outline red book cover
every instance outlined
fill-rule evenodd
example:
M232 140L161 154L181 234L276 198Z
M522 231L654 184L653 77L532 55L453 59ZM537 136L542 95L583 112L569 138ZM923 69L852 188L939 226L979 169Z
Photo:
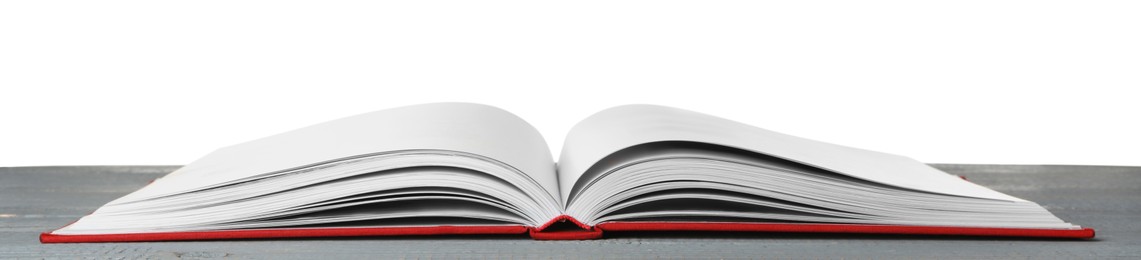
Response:
M801 233L847 233L870 234L923 235L989 236L1000 237L1053 238L1064 238L1085 239L1094 237L1095 232L1092 228L1072 229L1041 229L1019 228L965 227L937 226L909 226L887 225L791 223L736 222L606 222L594 227L608 232L633 231L708 231L753 232Z
M40 235L41 243L84 243L117 242L175 241L290 238L396 236L449 235L527 234L537 240L585 240L602 238L604 232L649 231L703 231L736 232L811 233L845 233L868 234L977 236L1076 239L1086 239L1095 237L1095 232L1092 228L1072 229L1048 229L918 226L873 225L855 224L767 223L759 222L680 222L622 221L601 223L593 227L584 224L564 214L539 227L535 228L517 225L475 226L386 227L316 228L268 229L151 233L82 235L59 235L48 232ZM563 228L553 228L560 223Z
M295 238L396 236L447 235L476 235L499 234L526 234L531 228L520 225L503 225L501 226L440 226L418 227L372 227L271 229L179 232L87 235L58 235L50 233L42 233L40 237L41 243L85 243L118 242L181 241L210 240L254 239L267 238Z

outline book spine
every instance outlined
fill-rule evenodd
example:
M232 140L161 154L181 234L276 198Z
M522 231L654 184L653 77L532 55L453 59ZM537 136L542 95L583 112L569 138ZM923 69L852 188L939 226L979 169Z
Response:
M570 216L565 215L561 215L538 227L531 228L529 234L532 239L539 240L585 240L598 239L603 237L603 231L601 229L586 225Z

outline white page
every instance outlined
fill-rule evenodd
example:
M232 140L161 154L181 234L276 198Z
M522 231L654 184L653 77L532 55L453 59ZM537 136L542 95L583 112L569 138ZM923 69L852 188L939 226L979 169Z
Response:
M547 190L554 201L559 197L554 164L549 148L536 129L518 117L501 109L485 105L466 103L436 103L402 107L363 114L331 121L220 149L156 181L150 185L116 201L127 201L182 191L244 178L260 174L363 154L412 149L433 149L457 151L481 155L507 164L529 175Z
M857 178L889 185L931 192L971 197L1016 201L1022 200L954 177L915 160L900 156L831 144L782 134L716 117L680 109L651 105L627 105L609 109L596 113L576 125L567 136L558 166L562 199L565 204L575 183L594 163L619 150L640 144L664 141L687 141L714 144L765 154L810 165Z

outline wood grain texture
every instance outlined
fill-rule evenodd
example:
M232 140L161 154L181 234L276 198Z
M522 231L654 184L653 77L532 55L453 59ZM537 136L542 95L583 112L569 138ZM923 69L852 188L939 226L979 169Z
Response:
M1098 238L1087 241L1007 239L991 238L872 235L745 233L608 233L606 239L583 241L536 241L524 236L393 237L328 239L295 239L235 241L86 244L39 244L38 233L55 229L77 219L109 201L139 188L151 180L174 170L178 166L100 166L0 168L0 258L146 258L169 259L240 258L385 258L514 258L518 259L637 258L987 258L1141 258L1141 167L967 165L937 164L940 169L1002 192L1040 203L1063 219L1098 230Z

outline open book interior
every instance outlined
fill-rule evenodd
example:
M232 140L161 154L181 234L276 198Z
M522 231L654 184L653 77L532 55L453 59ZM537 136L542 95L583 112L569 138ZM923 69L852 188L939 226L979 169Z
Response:
M519 225L538 227L564 214L590 226L611 221L670 220L823 223L1070 229L1081 228L1062 221L1038 205L976 185L904 157L829 144L781 134L719 118L683 110L651 105L628 105L602 111L578 123L568 136L557 167L545 141L531 125L504 110L483 105L462 103L439 103L397 108L340 119L217 150L135 192L111 202L69 226L52 232L57 235L146 233L285 228Z

